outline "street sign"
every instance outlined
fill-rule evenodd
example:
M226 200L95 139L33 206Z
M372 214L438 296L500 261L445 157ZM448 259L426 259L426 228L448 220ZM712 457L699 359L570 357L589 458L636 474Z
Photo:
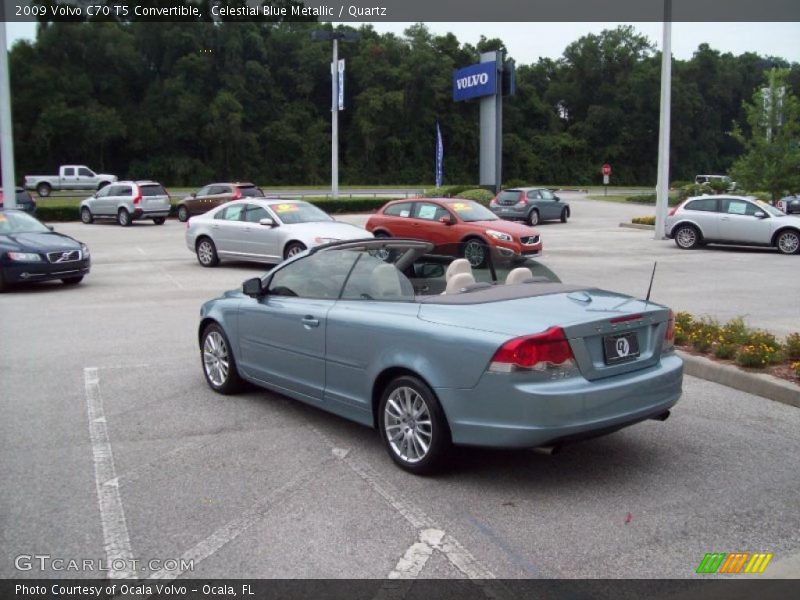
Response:
M497 88L497 63L494 61L491 62L479 63L454 71L453 76L453 97L454 101L461 101L473 98L492 95L496 94Z
M610 181L610 176L608 175L604 175L603 178L603 184L605 185L609 185Z
M602 166L602 174L605 176L610 176L612 172L611 165L607 163Z

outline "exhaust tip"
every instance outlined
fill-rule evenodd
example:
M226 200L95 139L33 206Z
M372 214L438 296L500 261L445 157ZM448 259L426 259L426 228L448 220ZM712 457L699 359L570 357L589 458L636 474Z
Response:
M651 418L653 420L661 421L661 422L665 421L670 417L671 411L668 410L664 412Z
M533 452L540 454L552 456L560 452L562 446L558 445L554 445L552 446L542 446L533 448Z

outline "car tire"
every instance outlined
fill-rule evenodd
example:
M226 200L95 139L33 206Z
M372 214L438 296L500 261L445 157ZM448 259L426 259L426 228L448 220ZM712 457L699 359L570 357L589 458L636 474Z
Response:
M188 210L186 206L182 205L178 207L177 215L180 222L184 222L188 221L190 215Z
M39 183L36 188L37 194L41 197L48 197L51 193L52 189L50 185L46 183Z
M486 265L489 253L489 247L485 242L476 238L472 238L465 241L462 249L463 257L468 260L472 268L480 268Z
M561 223L567 223L569 216L569 209L567 208L563 208L561 212L560 219Z
M154 224L157 225L162 225L165 223L166 219L165 217L154 217L153 220Z
M2 272L2 269L0 269L0 293L2 293L6 290L8 286L5 282Z
M429 386L415 376L403 375L391 380L383 391L379 405L378 420L380 434L389 455L394 462L404 470L419 475L431 473L442 467L452 445L450 432L445 415L434 393Z
M531 226L535 226L539 224L540 220L539 210L534 208L529 214L527 218L527 224Z
M196 244L196 253L198 261L203 267L216 267L219 263L219 258L213 241L209 238L204 236L199 239Z
M686 250L695 248L701 245L702 241L702 237L699 231L694 225L684 224L679 226L674 230L673 234L676 245L680 248Z
M307 249L305 245L299 242L291 242L285 247L284 252L284 259L287 259L298 254L303 251Z
M120 208L117 214L117 221L120 226L127 227L131 226L131 220L130 213L124 208Z
M82 276L79 276L64 278L61 280L64 285L76 285L80 283L83 279L85 277L81 275Z
M775 245L782 254L786 254L788 255L800 253L800 232L793 230L784 230L777 235Z
M226 395L233 394L241 390L244 383L237 371L236 362L231 349L231 345L223 329L217 323L212 323L203 330L200 347L201 363L206 381L211 389L218 393Z
M91 210L87 207L82 207L80 213L81 221L85 224L92 224L94 220Z

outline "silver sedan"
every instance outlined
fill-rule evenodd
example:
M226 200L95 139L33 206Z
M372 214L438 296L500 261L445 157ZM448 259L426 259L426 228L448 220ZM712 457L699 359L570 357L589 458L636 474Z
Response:
M186 235L186 246L196 254L200 264L205 267L215 267L222 258L237 260L270 263L278 263L307 249L335 241L367 238L373 235L363 229L349 224L337 222L325 212L313 205L303 201L247 198L226 203L211 211L191 218L187 224Z

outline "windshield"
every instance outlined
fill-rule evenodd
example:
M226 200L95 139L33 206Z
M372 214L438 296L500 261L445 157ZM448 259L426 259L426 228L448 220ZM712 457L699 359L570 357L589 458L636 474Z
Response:
M11 211L0 212L0 235L6 235L24 233L47 232L50 231L46 226L36 219L23 212Z
M271 209L275 212L282 223L287 224L295 224L313 222L328 222L333 220L328 214L315 206L305 202L285 202L271 205Z
M457 214L464 222L487 221L500 220L489 210L476 202L468 200L455 200L446 202L446 206Z
M763 210L768 214L775 217L780 217L787 216L783 212L776 208L761 200L756 200L756 204Z
M243 197L264 197L262 190L254 186L239 186L239 190L240 190Z

